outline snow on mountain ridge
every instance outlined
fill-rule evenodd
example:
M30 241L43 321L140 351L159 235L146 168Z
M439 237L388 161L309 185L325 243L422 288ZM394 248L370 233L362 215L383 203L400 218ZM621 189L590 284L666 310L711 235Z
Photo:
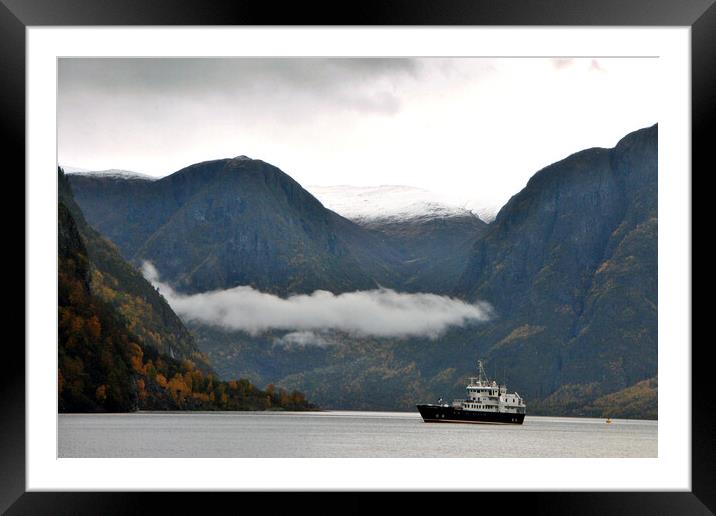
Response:
M419 188L400 185L386 185L367 187L337 185L335 186L308 186L307 190L313 194L324 206L349 219L359 223L407 220L414 220L474 216L490 220L495 216L490 209L470 208L475 202L462 201Z
M77 167L68 166L60 165L60 166L66 174L81 173L86 173L90 172L89 170Z
M158 178L142 173L118 169L99 170L95 171L74 167L59 165L68 174L86 176L95 176L108 177L120 179L155 181Z

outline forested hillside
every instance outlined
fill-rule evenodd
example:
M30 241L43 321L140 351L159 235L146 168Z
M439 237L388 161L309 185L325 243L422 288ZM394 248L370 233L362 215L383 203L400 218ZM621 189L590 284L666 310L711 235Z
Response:
M266 391L259 390L247 380L220 381L210 368L204 355L195 350L193 339L165 302L140 275L113 253L111 245L87 226L73 199L67 179L60 169L58 176L60 195L58 205L58 406L59 412L122 412L140 409L179 409L236 410L276 408L302 410L312 407L300 392L289 392L271 387ZM133 299L128 292L145 292L147 296L137 298L143 310L135 312L124 309L118 298L131 305ZM153 335L151 329L156 322L151 309L158 306L162 309L160 321L169 321L173 326L159 328ZM181 360L172 356L175 349L189 354ZM180 338L167 343L169 336L184 338L185 347L179 347ZM191 360L192 356L200 360L199 364Z

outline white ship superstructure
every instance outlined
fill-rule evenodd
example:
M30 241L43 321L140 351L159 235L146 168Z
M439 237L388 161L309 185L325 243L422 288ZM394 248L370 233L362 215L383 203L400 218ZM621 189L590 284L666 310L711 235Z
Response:
M478 377L469 377L469 382L467 386L467 398L453 401L452 406L467 411L478 411L501 412L519 414L525 414L525 405L523 400L518 393L508 393L506 385L498 385L496 381L489 381L485 373L483 363L480 359L478 362Z

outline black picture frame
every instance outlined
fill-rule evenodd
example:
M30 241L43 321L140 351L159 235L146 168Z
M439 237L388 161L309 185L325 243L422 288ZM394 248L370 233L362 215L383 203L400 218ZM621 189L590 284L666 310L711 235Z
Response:
M25 30L27 26L111 25L422 25L686 26L691 28L692 47L692 170L706 168L711 144L708 129L714 125L713 108L716 104L716 0L432 0L363 0L353 3L330 2L286 3L210 0L0 0L0 97L5 186L25 190L19 171L25 168ZM144 511L156 504L165 512L191 513L217 503L236 504L235 496L243 497L240 504L245 512L261 494L249 493L198 494L120 493L77 493L25 492L25 354L17 339L6 339L4 349L5 366L0 377L0 510L9 514L125 514ZM481 508L493 503L540 514L712 514L716 509L714 401L708 383L710 365L707 357L710 339L691 347L692 359L692 488L691 492L480 493ZM365 512L382 503L377 493L352 493L340 500L341 512ZM407 498L401 512L426 505L428 493L414 493ZM294 508L303 502L306 493L297 493L284 503ZM274 505L282 499L271 496L272 513L280 509ZM17 208L4 220L17 222ZM455 496L451 503L461 503L465 496ZM332 504L323 493L321 503Z

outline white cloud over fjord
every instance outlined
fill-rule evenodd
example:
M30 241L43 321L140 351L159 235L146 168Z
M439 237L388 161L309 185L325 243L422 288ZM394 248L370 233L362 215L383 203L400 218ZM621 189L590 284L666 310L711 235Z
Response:
M400 293L386 288L337 294L320 290L308 294L294 295L284 298L259 291L247 286L187 295L176 292L171 286L160 281L159 273L150 262L143 262L143 274L163 295L176 313L183 319L233 330L241 330L253 335L272 330L287 330L303 337L314 331L339 331L357 335L379 337L423 337L436 338L451 327L489 321L492 310L488 302L469 303L445 296L423 293Z

